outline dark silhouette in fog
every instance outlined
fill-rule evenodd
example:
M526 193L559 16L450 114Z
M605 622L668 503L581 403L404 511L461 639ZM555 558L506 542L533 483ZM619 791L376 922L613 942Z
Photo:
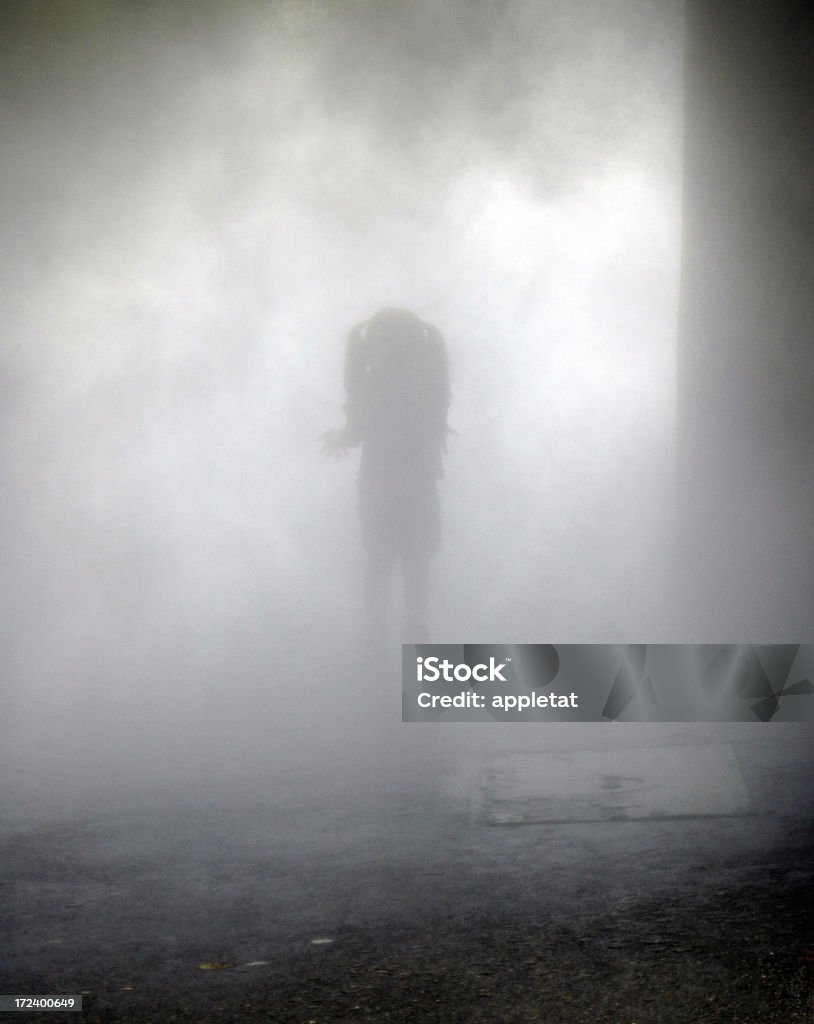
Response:
M440 332L407 310L387 308L351 330L347 342L344 377L347 396L345 425L322 436L324 452L337 456L360 444L362 449L358 485L362 537L368 556L365 578L365 609L370 639L383 639L387 625L386 609L394 565L400 560L404 586L404 639L413 642L424 639L429 591L429 561L440 545L440 509L436 482L442 477L450 393L447 352Z

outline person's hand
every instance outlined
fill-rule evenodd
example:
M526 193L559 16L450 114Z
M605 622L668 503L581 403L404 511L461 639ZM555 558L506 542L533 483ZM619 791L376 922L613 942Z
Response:
M348 441L346 433L344 429L334 429L325 432L318 439L321 443L321 453L327 457L337 459L347 453L351 446Z

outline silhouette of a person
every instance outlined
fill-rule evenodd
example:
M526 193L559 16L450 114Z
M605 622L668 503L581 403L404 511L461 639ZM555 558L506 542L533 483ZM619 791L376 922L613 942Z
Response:
M440 332L405 309L386 308L351 330L347 343L344 376L347 397L345 427L323 434L323 451L337 457L356 445L362 447L358 483L362 539L368 555L365 577L365 602L368 626L373 637L383 638L386 628L386 606L394 564L400 560L404 584L405 641L420 642L424 639L429 591L429 561L440 545L440 508L436 483L442 476L450 392L447 352Z

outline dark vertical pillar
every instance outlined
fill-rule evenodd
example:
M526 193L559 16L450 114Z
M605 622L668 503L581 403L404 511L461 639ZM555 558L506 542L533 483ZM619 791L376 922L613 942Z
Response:
M814 200L814 17L808 4L749 0L687 0L684 225L679 356L679 489L686 610L692 637L711 640L809 640L814 634Z

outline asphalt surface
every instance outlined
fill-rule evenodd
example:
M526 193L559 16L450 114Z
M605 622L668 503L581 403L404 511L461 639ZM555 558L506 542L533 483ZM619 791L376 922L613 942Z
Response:
M732 728L730 739L752 800L752 813L727 817L487 827L472 812L472 785L483 757L494 753L509 733L449 732L448 727L397 726L381 735L338 744L326 758L288 757L284 765L187 766L187 775L130 785L97 776L68 779L43 765L4 786L0 860L3 948L1 994L83 994L83 1014L26 1013L26 1019L100 1022L339 1021L526 1022L795 1024L814 1021L814 929L811 912L814 838L809 727ZM573 746L573 736L533 726L519 746ZM639 739L649 745L706 743L704 730L661 736L650 731Z

